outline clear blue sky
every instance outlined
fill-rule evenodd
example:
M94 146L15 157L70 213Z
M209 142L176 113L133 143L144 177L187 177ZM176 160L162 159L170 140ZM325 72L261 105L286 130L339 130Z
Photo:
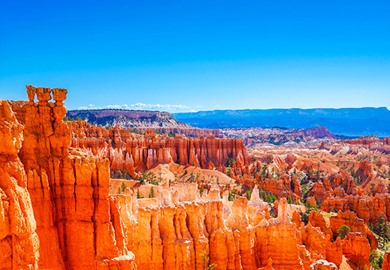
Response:
M97 107L126 104L130 108L153 108L174 110L204 110L208 109L345 107L382 106L390 107L390 1L325 0L273 1L215 1L211 0L159 1L25 1L13 0L0 2L0 99L26 99L25 84L40 86L69 88L67 107L73 109L92 104Z

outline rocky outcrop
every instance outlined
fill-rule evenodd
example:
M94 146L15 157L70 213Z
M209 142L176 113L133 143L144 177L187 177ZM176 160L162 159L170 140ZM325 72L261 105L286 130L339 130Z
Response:
M280 177L281 178L275 179L265 179L264 181L260 181L259 186L264 190L266 190L270 192L279 198L284 197L286 198L289 197L294 201L299 201L300 195L300 186L298 182L297 182L295 178L291 179L290 178L289 176L285 174ZM295 187L293 191L291 188L292 186Z
M310 270L338 270L338 267L333 263L329 262L325 260L319 260L310 266Z
M15 213L7 217L18 217L23 234L14 231L27 247L19 248L18 255L27 259L20 259L19 263L24 265L13 269L21 269L37 265L41 269L110 269L114 267L120 268L135 269L134 256L127 248L126 240L121 229L122 221L113 219L117 210L111 206L108 195L109 177L109 160L99 160L75 150L70 150L71 132L63 122L66 110L63 104L67 91L63 89L38 88L27 86L29 102L17 111L18 117L24 120L24 139L19 153L20 161L20 172L9 177L10 181L6 181L2 187L7 193L14 188L16 179L20 178L21 188L17 188L19 192L12 194L13 199L17 198L18 193L24 193L18 201L21 206L17 210L14 202L8 204ZM17 151L13 151L14 160L5 160L6 168L18 161ZM18 134L12 134L12 142L20 142ZM10 119L13 125L17 125L16 119ZM18 241L12 235L12 241L17 245ZM35 261L33 255L34 247L37 255ZM3 182L8 177L4 176L0 178ZM13 132L17 132L18 128L12 127ZM35 226L38 237L34 234ZM53 98L56 102L49 102ZM37 96L38 103L34 102ZM8 144L6 149L15 149L10 148ZM11 223L11 227L17 224Z
M38 269L39 253L38 249L40 244L36 230L37 227L30 195L27 189L27 177L22 164L18 156L23 138L23 126L17 121L9 103L6 101L0 101L0 201L0 269Z
M159 164L165 163L174 162L184 165L191 165L198 166L205 169L216 168L223 170L228 161L235 162L236 166L241 167L249 163L249 159L242 141L233 139L217 139L213 136L194 138L188 138L179 135L172 137L161 135L157 135L153 132L148 132L143 136L135 134L117 127L107 130L101 127L97 127L89 125L84 122L70 122L69 125L73 133L72 146L85 149L95 155L109 158L111 162L111 170L127 171L132 177L136 177L137 172L143 172Z
M390 252L386 252L384 258L384 260L382 266L382 270L390 270Z
M360 220L355 213L351 211L348 211L344 212L339 212L337 216L334 216L330 218L330 227L333 233L336 234L339 232L337 231L341 226L345 225L349 227L351 232L357 232L361 234L364 238L368 239L371 249L372 250L376 249L378 246L378 242L376 238L372 232L364 222L361 218Z
M388 220L390 217L390 196L387 194L377 194L374 196L347 196L343 198L339 197L329 197L324 200L321 205L321 209L328 212L333 211L340 211L347 210L354 211L358 217L362 218L366 223L371 222L375 224L379 219L380 215L384 217Z
M308 137L319 138L335 138L336 136L329 131L326 127L322 126L317 126L317 127L306 129L302 131L303 135Z
M290 222L285 209L286 201L279 204L279 217L275 219L265 220L257 226L251 226L247 216L248 203L245 198L234 200L229 216L225 219L222 214L224 206L222 200L188 202L156 207L138 208L138 214L137 231L142 233L134 237L134 249L137 264L140 269L205 269L205 257L210 259L210 264L215 264L217 269L257 269L261 267L268 269L303 269L297 245L300 241L295 224ZM283 241L283 245L279 244Z
M321 230L321 231L325 233L325 235L332 236L332 232L328 225L327 224L322 214L316 211L311 211L308 218L310 223L311 224L315 227L319 227Z
M371 249L368 240L362 234L355 232L351 232L347 234L347 237L342 240L343 248L343 252L346 258L351 262L356 265L357 269L365 269L365 268L369 269L370 265L369 261L368 261Z

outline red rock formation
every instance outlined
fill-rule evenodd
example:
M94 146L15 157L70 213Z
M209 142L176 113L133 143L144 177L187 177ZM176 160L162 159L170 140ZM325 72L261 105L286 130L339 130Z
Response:
M103 157L108 157L111 162L111 169L116 170L127 171L132 177L136 177L136 172L142 172L159 164L164 163L174 162L185 165L194 165L207 169L211 167L223 170L225 165L229 159L234 160L236 166L241 167L249 164L249 159L242 141L234 139L217 139L213 136L194 138L188 138L178 135L172 138L164 135L157 135L153 132L148 132L144 137L116 127L108 130L101 127L95 127L80 121L67 123L72 131L73 135L72 146L75 147L85 148L94 154Z
M273 264L272 264L275 269L303 269L303 265L299 256L299 252L297 244L300 242L298 233L297 235L296 225L290 222L286 212L286 200L282 198L278 211L278 218L268 222L264 220L255 230L255 258L258 265L262 266L266 266L269 258L272 258Z
M273 266L272 265L272 258L269 258L267 264L268 265L262 268L259 268L259 270L274 270Z
M346 258L351 262L356 265L358 269L365 269L365 268L369 269L370 267L369 261L368 261L371 249L368 240L362 234L355 232L348 232L347 237L342 240L343 252Z
M334 136L326 127L322 126L317 126L317 127L306 129L302 131L302 132L304 136L308 136L316 138L335 138L335 134Z
M371 196L347 196L343 198L336 197L329 197L324 200L321 205L321 209L328 212L332 210L340 211L345 210L350 210L356 212L356 214L366 222L371 222L374 224L378 221L380 216L386 217L386 219L390 219L390 196L387 194L376 194L375 197Z
M267 179L263 181L260 182L260 187L264 190L272 192L273 194L279 198L283 197L288 198L286 197L290 197L295 201L299 201L300 195L300 185L295 177L294 176L291 180L289 175L285 174L280 177L281 178L275 179ZM294 186L294 190L291 190L291 186Z
M341 226L345 225L349 227L351 232L359 232L364 238L368 239L372 251L378 247L378 242L376 238L372 232L364 222L364 220L358 218L355 213L351 211L346 211L348 212L339 212L337 216L334 216L330 218L330 227L333 233L335 234L339 233L337 231Z
M27 177L22 164L18 156L23 138L23 127L18 122L8 102L0 100L0 200L0 269L38 269L39 251L38 253L39 241L36 231L36 222L32 207L30 195L27 189Z
M326 258L328 261L333 263L339 266L341 265L343 256L343 249L341 240L338 238L333 242L332 243L328 237L326 244Z
M363 161L359 163L358 171L357 169L356 173L360 178L363 181L369 180L373 178L373 173L374 173L373 169L371 165L368 161Z
M338 270L338 267L333 263L329 262L325 260L319 260L310 266L310 270Z
M386 252L384 258L384 260L382 266L382 270L390 270L390 252Z
M24 190L27 186L30 195L33 210L28 211L28 203L24 202L23 211L18 216L22 217L24 212L36 219L36 229L39 239L39 245L35 243L34 247L39 249L39 268L50 269L84 269L91 268L108 269L113 267L135 269L134 256L127 248L125 238L120 228L121 221L113 222L115 211L108 198L109 164L108 160L97 160L91 156L87 156L76 151L69 152L69 146L71 142L70 132L67 127L62 121L66 112L63 103L66 97L66 90L62 89L36 88L28 85L27 90L29 101L18 113L20 119L24 119L24 140L19 155L25 169L19 172L20 180L24 179ZM29 231L20 236L26 246L30 241L22 239L35 232L35 222L25 220L22 228ZM25 247L25 252L20 252L22 256L33 260L33 256L28 251L34 249ZM9 181L4 188L8 191L12 186ZM7 160L5 164L11 165L13 160ZM35 94L38 99L38 104L34 103ZM53 93L54 103L49 102ZM13 134L11 138L18 138L17 134ZM12 119L13 125L17 125L16 120ZM20 258L20 264L27 261ZM27 194L23 197L28 201Z
M304 245L305 244L306 248L310 253L312 259L317 260L321 259L325 259L326 255L326 240L325 235L321 230L319 227L314 227L309 223L306 227L304 232L302 236Z
M332 232L328 225L327 225L325 220L322 214L316 211L312 211L309 215L309 221L311 225L315 227L319 227L321 230L321 231L325 233L325 235L332 236Z
M347 171L351 171L352 166L341 169L334 164L327 164L328 153L326 146L318 152L318 157L293 155L263 153L261 158L252 165L241 140L216 139L212 136L204 138L168 137L149 132L142 136L117 127L109 129L94 127L81 121L62 123L66 111L63 105L67 90L27 87L29 102L13 102L11 108L7 102L0 102L0 166L0 267L20 269L136 269L135 261L140 269L205 269L208 260L219 269L331 269L341 265L343 254L352 263L360 267L368 266L368 254L377 247L377 241L365 223L377 221L380 214L389 219L390 209L390 197L385 191L387 182L382 178L375 187L376 196L362 195L368 190L357 183ZM119 184L109 179L109 168L126 171L133 177L151 168L151 172L166 174L165 185L156 186L156 198L136 199L136 191L125 188L122 194L113 194L112 184L117 188ZM314 204L320 203L323 210L340 210L339 215L330 218L330 227L320 212L311 212L306 226L301 222L299 211L304 211L304 206L287 206L285 198L274 204L279 210L276 218L270 218L270 205L260 200L258 188L254 188L250 202L239 195L256 184L280 197L290 197L297 202L301 197ZM230 172L237 182L228 177L219 179L225 193L218 188L218 181L196 181L191 185L175 186L178 179L188 179L184 171L204 170L189 165L205 168L217 168L224 173L226 163L232 163ZM368 182L377 181L375 166L383 166L382 171L388 168L385 157L382 165L363 164L355 172ZM337 229L344 224L352 229L345 239L332 241L337 234ZM235 183L243 183L247 186L234 186L240 191L233 202L227 201L227 193ZM151 184L139 187L138 181L133 181L145 196L150 195ZM261 173L263 165L260 160L267 162L268 172ZM200 197L197 184L207 188ZM208 171L209 179L214 175L222 172ZM314 170L318 170L320 175L314 175ZM308 167L312 170L309 178ZM34 100L37 95L38 105Z

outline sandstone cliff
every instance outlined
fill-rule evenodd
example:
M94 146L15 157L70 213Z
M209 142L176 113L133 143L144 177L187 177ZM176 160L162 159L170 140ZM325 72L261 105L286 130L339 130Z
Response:
M39 251L40 242L37 233L37 227L30 195L27 188L28 184L27 177L23 165L18 156L23 139L23 126L17 121L9 103L6 101L0 101L0 201L0 269L38 269Z
M13 223L11 219L11 227L16 226L23 230L23 235L14 229L10 232L15 248L19 248L18 254L27 258L19 259L15 255L13 261L24 265L12 269L20 269L38 265L38 269L110 269L115 266L135 270L134 255L127 249L121 228L122 222L114 222L115 210L111 205L108 195L109 171L109 160L99 160L75 151L70 151L71 133L62 120L65 116L66 110L63 105L67 91L63 89L36 88L28 85L27 91L30 102L22 107L16 107L18 118L24 120L25 127L23 132L24 138L20 152L16 153L18 148L7 145L6 149L10 149L14 158L5 160L6 165L10 166L19 160L17 153L24 166L20 164L18 173L2 186L5 191L12 190L17 178L22 186L19 190L24 196L16 194L11 195L15 199L19 196L23 196L25 201L17 200L22 206L17 210L14 202L10 203L11 211L20 211L14 215L8 214L8 218L17 218L22 224L18 225ZM16 234L27 247L21 251L16 238L11 233ZM11 117L12 125L18 125L16 119ZM16 138L18 143L19 134L12 134L12 138ZM19 130L12 127L12 132ZM7 177L0 177L3 182ZM36 95L38 103L34 101ZM49 102L53 98L56 102Z
M107 129L97 126L93 126L81 121L77 121L68 123L72 131L72 147L83 148L98 156L110 158L111 164L111 170L127 171L132 177L136 177L138 172L143 172L159 164L173 162L184 165L192 165L207 169L219 168L222 171L229 160L234 160L237 166L243 166L248 164L250 159L241 140L231 139L218 139L211 135L207 137L193 138L187 138L184 136L178 135L171 137L164 135L157 135L151 130L144 135L140 135L132 133L128 130L117 127Z

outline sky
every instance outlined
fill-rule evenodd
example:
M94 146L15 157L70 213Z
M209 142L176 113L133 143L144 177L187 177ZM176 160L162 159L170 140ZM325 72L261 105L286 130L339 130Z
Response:
M14 1L0 1L0 99L26 99L25 85L68 88L68 98L65 103L68 109L113 107L118 108L164 110L172 112L225 109L384 107L390 108L390 1L333 0L267 1L219 1L215 0L179 1L88 1Z

